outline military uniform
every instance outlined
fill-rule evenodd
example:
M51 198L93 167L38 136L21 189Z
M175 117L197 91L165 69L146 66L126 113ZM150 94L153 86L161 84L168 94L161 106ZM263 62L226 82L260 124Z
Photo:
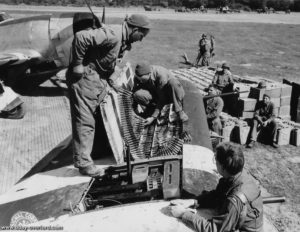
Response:
M221 71L216 71L216 72L212 81L212 84L223 93L227 91L228 93L227 89L231 87L229 86L234 84L231 72L228 70L223 70Z
M222 112L224 104L222 99L219 97L215 97L207 100L206 105L206 110L207 118L209 129L219 134L221 134L222 124L221 126L220 113Z
M74 166L80 168L87 167L93 163L91 156L94 141L96 121L97 116L99 119L99 105L103 100L106 94L108 83L113 85L113 81L110 77L114 70L116 63L116 59L122 57L126 50L130 50L130 44L126 43L128 42L127 23L120 26L114 30L104 25L100 28L80 31L75 34L72 46L72 62L68 70L67 77L67 81L69 89L72 124L73 137L74 159Z
M157 118L160 112L164 105L168 104L173 103L174 111L178 113L182 111L183 107L183 100L185 93L183 88L181 84L173 75L169 70L163 67L159 66L154 66L154 64L151 68L150 79L144 84L136 85L133 96L136 101L144 105L148 105L151 103L155 103L156 106L154 112L152 113L152 117Z
M97 29L83 30L76 33L74 37L72 48L72 53L73 59L68 71L67 77L67 81L69 89L73 135L74 161L75 167L81 168L86 167L92 164L91 154L93 146L95 133L95 128L97 111L99 111L99 105L106 95L107 80L114 70L114 66L118 55L118 51L120 40L115 33L115 32L107 28L99 28ZM78 67L78 70L74 70L74 67Z
M255 142L257 138L257 130L259 123L263 122L267 120L271 119L268 123L265 128L266 128L267 137L273 140L269 142L273 142L275 140L278 126L274 119L275 118L274 105L272 102L268 102L268 104L264 104L262 101L257 104L257 108L254 115L252 128L251 129L251 135L250 139Z
M234 83L231 72L229 70L225 69L221 70L223 71L216 71L216 72L212 81L213 86L219 90L222 92L220 93L228 93L233 92L233 85ZM234 96L229 96L223 96L222 98L224 102L224 112L231 113L229 114L233 114L235 113L233 109L233 102L235 102Z
M198 203L201 208L216 208L218 212L218 216L214 216L213 218L208 220L200 216L189 211L185 212L182 217L183 222L184 222L199 232L233 232L238 230L241 232L261 232L263 227L263 206L261 192L258 186L257 186L253 177L245 171L243 171L234 177L228 178L221 178L215 190L200 195L197 199Z
M210 54L212 50L212 45L210 41L205 37L206 38L201 38L199 41L199 49L198 56L197 56L195 64L198 65L198 64L201 59L201 66L209 66L210 56Z

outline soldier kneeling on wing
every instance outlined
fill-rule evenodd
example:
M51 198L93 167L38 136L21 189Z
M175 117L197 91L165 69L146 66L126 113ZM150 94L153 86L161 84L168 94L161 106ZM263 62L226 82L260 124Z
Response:
M4 86L3 82L1 80L0 83L0 118L15 119L20 119L24 117L25 113L23 106L23 102L19 97L10 87Z
M135 76L133 94L134 101L143 107L144 107L145 111L152 108L152 114L145 115L146 119L145 121L145 125L150 125L159 115L164 105L172 103L175 111L179 117L180 121L184 122L188 121L188 116L183 110L183 100L185 93L182 85L173 75L169 70L161 66L151 65L146 62L142 62L137 65L135 71Z

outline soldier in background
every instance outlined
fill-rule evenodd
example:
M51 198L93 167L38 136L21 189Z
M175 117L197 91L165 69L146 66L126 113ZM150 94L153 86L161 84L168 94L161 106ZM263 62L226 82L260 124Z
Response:
M252 123L250 142L247 145L248 148L252 148L256 141L257 137L257 130L263 128L265 133L266 138L268 138L271 140L270 143L274 148L278 148L278 145L275 143L278 126L275 120L274 104L270 101L270 96L266 94L263 95L263 100L259 102L258 102Z
M233 90L234 83L232 75L230 71L230 67L225 63L223 63L221 67L221 69L217 69L217 70L212 81L212 85L217 89L221 91L222 94L226 93L230 93L234 91ZM233 96L224 96L222 98L224 102L224 112L230 113L234 113L232 111L232 106Z
M220 118L220 115L223 109L224 104L222 98L221 98L218 96L210 98L206 101L206 110L207 118L209 129L217 133L217 134L221 135L222 126ZM216 95L217 93L216 89L212 86L214 85L210 85L207 90L208 92L208 96Z
M213 35L212 37L211 35L209 40L206 34L202 34L202 38L199 41L199 51L196 59L194 63L195 66L199 66L198 65L201 60L200 66L209 66L211 57L214 55L213 50L214 52L214 47L215 43Z
M185 93L182 85L174 76L169 70L161 66L151 65L147 62L142 62L137 65L135 71L135 83L133 91L133 97L134 101L144 106L148 107L152 105L154 109L151 115L148 115L145 121L145 125L150 125L159 116L160 112L164 105L172 103L175 111L182 122L188 121L188 116L183 110L183 100Z

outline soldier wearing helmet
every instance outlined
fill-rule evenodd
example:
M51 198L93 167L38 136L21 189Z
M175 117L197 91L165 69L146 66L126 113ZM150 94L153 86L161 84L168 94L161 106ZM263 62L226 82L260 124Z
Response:
M113 78L117 61L123 57L125 52L131 49L131 44L135 42L140 41L148 34L150 27L150 21L145 15L134 14L125 20L124 23L116 29L103 24L95 23L94 16L79 18L74 26L74 37L72 45L72 60L66 76L69 91L73 137L73 154L74 166L79 169L80 174L96 177L104 174L104 171L95 166L91 157L94 141L96 126L96 120L100 114L99 107L107 92L107 86L108 84L117 89L113 82Z
M205 34L203 33L200 40L199 41L199 50L198 55L195 61L194 65L197 66L201 60L201 66L209 66L210 64L210 60L212 53L214 49L214 40L212 35L210 39L209 40L207 34Z

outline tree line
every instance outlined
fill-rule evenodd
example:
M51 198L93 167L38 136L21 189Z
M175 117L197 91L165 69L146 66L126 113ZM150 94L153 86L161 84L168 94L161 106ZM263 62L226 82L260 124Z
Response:
M300 0L87 0L93 6L139 6L148 5L168 7L179 7L184 6L190 8L198 8L202 5L208 8L216 8L224 6L228 6L234 8L238 8L244 10L252 10L261 9L267 7L271 7L277 10L285 10L289 9L293 11L300 11ZM15 4L38 5L49 5L72 6L85 6L85 0L0 0L0 3L5 4Z

